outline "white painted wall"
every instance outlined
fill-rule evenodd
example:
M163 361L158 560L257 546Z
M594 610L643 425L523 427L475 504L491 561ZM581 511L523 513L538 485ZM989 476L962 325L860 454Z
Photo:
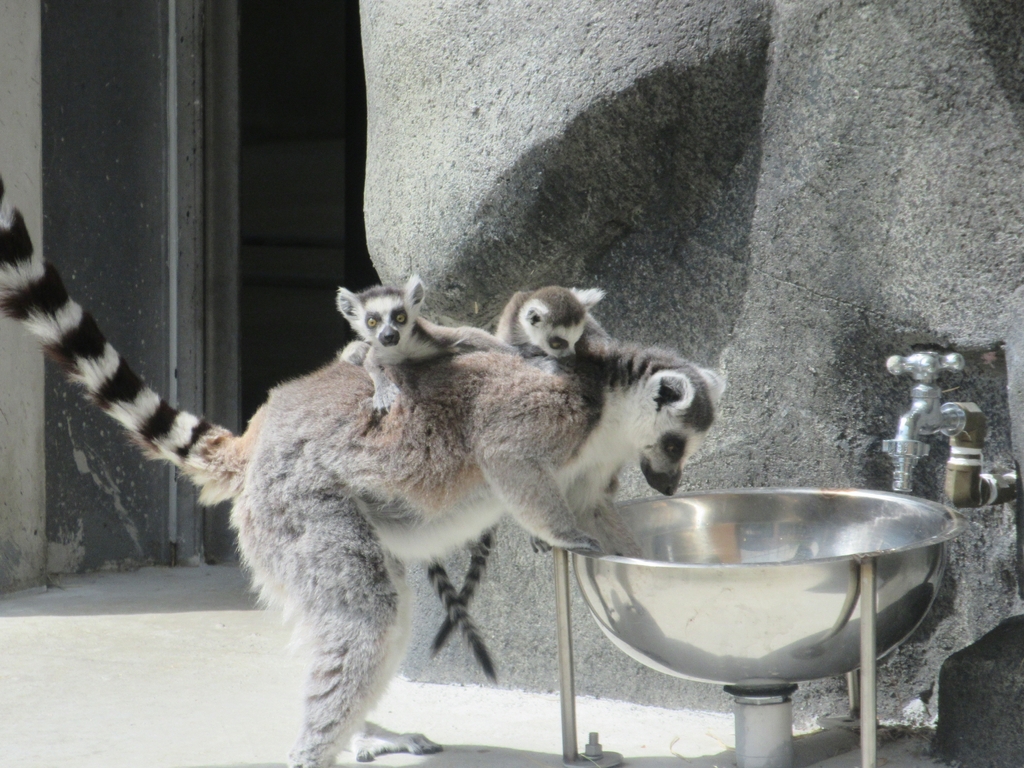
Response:
M37 346L14 321L0 319L0 593L43 583L46 571L43 359ZM23 0L0 0L0 170L9 200L23 212L40 258L42 237L40 3Z

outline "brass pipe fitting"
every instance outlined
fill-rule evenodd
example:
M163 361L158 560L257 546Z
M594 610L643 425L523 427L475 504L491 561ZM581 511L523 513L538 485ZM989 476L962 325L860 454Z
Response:
M1013 501L1017 498L1017 472L1013 470L1004 470L994 474L983 473L981 479L983 490L987 488L989 499L986 503L991 505L1007 503Z
M975 403L965 402L955 404L967 415L963 430L950 437L950 455L946 467L945 493L956 507L977 507L985 504L982 497L981 480L982 452L986 435L987 424L985 416Z
M945 493L956 507L969 508L1005 503L1016 498L1016 475L1012 471L995 475L981 473L983 453L987 427L985 416L975 403L965 402L953 404L962 410L966 417L963 429L950 437L950 456L947 462L945 486Z
M980 507L984 503L981 492L981 453L984 446L986 425L985 416L975 402L958 402L954 405L962 410L967 418L962 430L949 437L949 459L946 463L946 494L955 507Z

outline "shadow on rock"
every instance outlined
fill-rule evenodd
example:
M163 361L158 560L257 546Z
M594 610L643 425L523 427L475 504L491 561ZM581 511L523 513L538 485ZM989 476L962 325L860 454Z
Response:
M436 310L456 318L476 299L489 303L479 307L484 317L498 314L510 290L555 283L572 284L596 272L612 248L632 233L672 229L674 242L683 242L724 203L721 191L745 156L760 154L760 125L766 81L769 28L765 20L759 40L747 48L717 52L692 66L673 63L652 71L625 90L599 100L571 121L563 133L534 147L497 181L491 194L479 203L474 224L441 275L430 275ZM752 193L742 202L748 229L754 206ZM732 217L721 225L732 232L738 223ZM756 184L756 173L750 180L751 192Z

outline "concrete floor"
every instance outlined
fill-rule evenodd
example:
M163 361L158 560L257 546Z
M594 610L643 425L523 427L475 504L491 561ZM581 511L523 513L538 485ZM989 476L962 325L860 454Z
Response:
M268 768L281 766L298 728L302 656L287 649L289 634L277 612L256 610L239 570L228 567L148 568L132 573L104 573L62 578L60 586L0 598L0 766L7 768L158 768ZM560 766L561 741L558 696L470 686L428 685L397 679L371 719L392 730L421 732L445 746L445 752L427 757L395 755L378 759L377 765L437 768ZM667 710L581 697L577 706L580 731L599 730L604 747L624 753L631 767L727 768L734 765L732 717L720 714ZM797 764L804 767L849 768L860 765L855 736L838 729L798 737ZM940 765L926 758L928 735L887 731L879 752L878 766L909 768ZM355 765L352 753L344 752L338 763Z

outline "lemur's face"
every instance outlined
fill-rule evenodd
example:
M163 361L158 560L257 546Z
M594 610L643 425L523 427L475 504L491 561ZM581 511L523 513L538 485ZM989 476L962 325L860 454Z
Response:
M692 373L673 370L660 372L651 377L646 394L654 411L652 439L641 451L640 462L641 469L649 485L665 495L673 495L679 486L683 467L690 457L696 453L704 439L714 419L715 412L724 387L724 380L708 370L696 369Z
M550 319L550 311L542 302L534 301L525 305L520 315L520 324L530 343L539 348L547 355L554 358L562 358L574 355L576 344L585 330L585 318L577 323L569 325L552 323Z
M398 347L409 336L415 311L406 306L403 297L399 296L386 296L371 298L363 305L360 322L360 326L355 329L368 342L381 348Z
M412 335L412 329L418 317L424 293L422 284L417 276L412 276L403 289L393 288L372 288L355 295L346 289L340 287L337 297L337 305L339 310L362 339L379 349L393 349L403 347Z

